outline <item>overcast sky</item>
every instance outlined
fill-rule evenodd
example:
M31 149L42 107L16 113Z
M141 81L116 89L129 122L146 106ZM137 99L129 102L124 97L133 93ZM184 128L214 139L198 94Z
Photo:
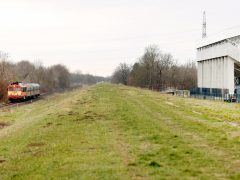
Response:
M8 52L12 61L28 60L33 62L37 60L41 60L45 66L60 63L64 64L72 71L80 70L84 73L89 73L106 76L110 75L116 66L121 62L132 64L136 61L139 56L143 54L145 47L151 44L155 44L159 45L160 49L165 52L171 52L180 63L184 63L190 59L195 59L195 51L196 41L201 38L202 24L202 14L205 9L207 16L207 32L208 36L226 29L239 26L240 22L239 0L128 0L0 0L0 50Z

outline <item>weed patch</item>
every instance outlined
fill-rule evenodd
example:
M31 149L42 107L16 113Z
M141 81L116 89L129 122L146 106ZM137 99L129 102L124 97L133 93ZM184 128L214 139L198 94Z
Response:
M49 123L45 123L47 124L42 127L45 128L46 128L54 124L50 122L47 122Z
M26 146L31 148L32 147L41 147L45 145L45 143L41 143L41 142L38 143L34 142L36 143L31 143Z
M161 167L161 165L155 161L151 161L149 164L149 166L154 167Z
M76 116L75 117L73 120L74 121L93 121L105 119L106 117L105 115L91 111L87 111L82 114L79 114Z
M137 166L137 164L135 163L128 163L128 166Z
M0 122L0 129L2 129L10 125L10 124L4 122Z
M4 163L5 161L6 163L6 160L0 159L0 164Z

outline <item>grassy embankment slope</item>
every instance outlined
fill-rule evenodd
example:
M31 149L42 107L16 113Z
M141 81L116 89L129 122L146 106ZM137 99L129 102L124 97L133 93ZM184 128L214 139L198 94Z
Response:
M10 123L10 126L0 129L0 179L49 179L53 178L90 179L183 179L191 178L214 179L240 179L240 126L240 104L231 104L193 99L185 99L162 95L158 93L116 85L102 84L83 90L78 90L50 98L49 101L43 100L30 105L20 107L7 112L0 112L0 122Z

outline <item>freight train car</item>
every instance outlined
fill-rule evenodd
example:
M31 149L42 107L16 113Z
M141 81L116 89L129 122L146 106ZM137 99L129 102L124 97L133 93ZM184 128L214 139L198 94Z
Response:
M40 96L40 85L35 83L28 83L17 82L10 84L8 87L8 97L9 101L13 101L11 102L25 100L29 99L36 98L39 96Z

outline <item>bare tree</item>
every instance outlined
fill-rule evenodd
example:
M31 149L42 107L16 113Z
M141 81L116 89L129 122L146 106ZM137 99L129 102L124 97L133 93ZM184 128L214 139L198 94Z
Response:
M140 60L140 62L146 69L148 76L148 80L147 85L149 88L153 88L153 83L155 76L154 78L155 65L158 60L160 54L160 50L159 50L158 46L154 45L150 45L145 49L145 53L144 54Z
M170 53L162 53L156 45L151 45L146 48L144 53L138 61L131 67L127 68L132 70L128 73L123 73L124 66L119 65L114 72L112 78L114 83L121 83L131 85L133 86L146 87L153 89L161 90L167 87L173 87L181 89L190 89L196 87L197 72L195 62L188 62L187 64L181 65L177 64L173 57Z
M128 79L130 72L131 71L129 66L125 63L120 63L118 67L115 70L113 74L112 81L112 82L117 83L121 83L125 85L127 85L128 81Z

